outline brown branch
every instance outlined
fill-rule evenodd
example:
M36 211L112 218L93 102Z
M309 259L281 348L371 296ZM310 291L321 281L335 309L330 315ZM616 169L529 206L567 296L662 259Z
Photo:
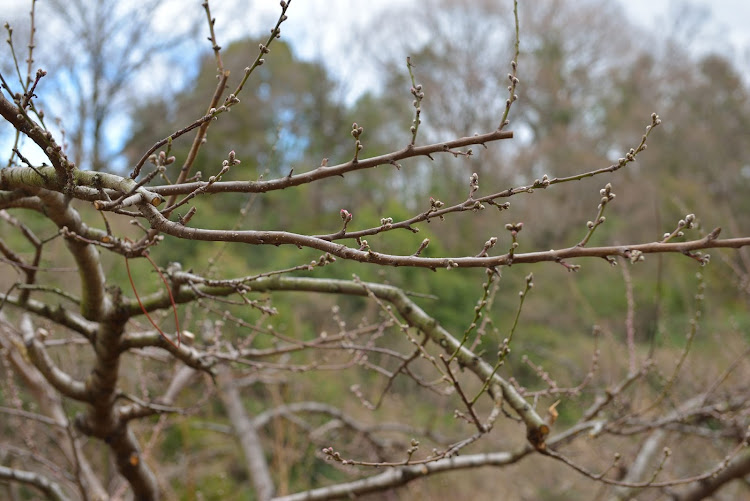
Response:
M99 320L111 306L104 284L106 280L104 271L101 265L99 253L94 246L72 237L65 239L66 244L77 265L82 288L81 307L81 314L88 320ZM28 190L33 192L39 199L39 205L33 208L41 211L61 229L75 235L90 235L90 229L82 220L79 213L67 203L66 198L60 193L39 188L39 190L29 186Z
M702 479L690 485L689 489L682 493L678 494L672 498L678 501L697 501L705 499L712 495L728 483L734 480L742 478L750 474L750 451L745 451L730 461L726 468L715 475L708 478Z
M647 470L654 459L661 454L663 449L662 445L667 435L666 429L656 429L649 435L641 446L634 460L628 469L623 481L631 483L634 483L647 476ZM638 492L635 489L619 486L615 488L614 499L621 501L630 500Z
M512 131L494 131L487 133L419 147L409 146L395 152L365 159L360 159L356 162L352 161L333 166L321 166L305 173L264 181L239 181L217 182L207 189L205 193L233 192L246 193L262 193L310 183L318 180L336 176L341 176L347 173L393 163L403 159L443 152L455 148L472 145L478 145L513 137ZM186 194L207 185L207 182L177 184L150 188L153 192L162 195Z
M70 173L72 185L66 186L53 167L45 166L34 168L23 166L0 170L0 190L22 190L0 199L4 206L9 206L15 200L24 196L28 196L29 188L36 189L40 188L65 194L77 199L95 202L95 207L100 210L111 209L116 205L112 199L125 194L127 198L118 202L117 207L133 205L138 201L144 200L156 206L160 205L163 201L162 196L152 192L131 179L108 173L82 170L75 170Z
M158 484L155 476L143 459L138 442L133 432L126 424L114 430L112 434L105 437L111 450L113 451L119 472L124 476L132 488L135 498L139 500L158 500L160 497Z
M481 423L481 422L474 408L473 403L469 401L457 379L455 377L451 369L450 364L454 357L447 359L441 354L440 357L446 368L446 372L454 389L455 389L461 399L471 418L470 421L476 426L478 433L483 434L490 430Z
M158 141L150 148L143 155L134 167L129 177L134 180L138 177L142 168L152 153L153 153L160 147L214 119L217 115L223 111L226 111L226 107L211 108L208 113L197 119L189 125L176 131L168 136Z
M746 448L745 440L735 447L728 455L713 468L703 473L684 478L662 481L656 481L655 478L662 471L664 463L671 453L666 447L662 454L663 457L659 465L656 466L652 475L652 479L644 482L631 482L612 479L605 476L608 471L598 474L594 473L581 466L558 452L550 449L541 450L540 453L561 462L583 475L594 480L605 484L623 487L636 488L659 488L691 483L699 483L713 478L726 470L732 459L737 457L742 449ZM744 462L740 461L741 466L740 470L744 472L744 468L750 468L750 465L745 465Z
M48 497L46 498L56 501L68 501L70 498L65 494L60 485L37 473L0 466L0 480L7 481L13 481L32 486L38 489Z
M42 423L48 426L65 428L65 424L58 422L51 418L44 415L8 407L0 406L0 413L21 417Z
M41 341L34 335L33 328L29 328L24 336L25 345L30 359L36 368L43 374L45 378L57 391L66 396L73 399L84 402L90 402L92 398L84 383L74 379L68 374L57 367L47 353L45 348ZM23 321L30 322L26 315Z
M368 436L368 440L372 441L370 435L375 431L391 431L412 434L426 435L437 442L446 442L445 437L437 437L428 429L417 429L398 423L382 423L369 426L362 425L358 420L336 407L325 403L311 401L309 402L296 402L272 408L259 414L252 420L255 427L259 428L265 426L274 418L280 416L286 416L299 413L305 413L322 414L328 416L354 431L363 435ZM385 444L378 444L381 448Z
M245 458L248 474L251 479L257 496L260 501L268 501L274 495L275 489L263 448L256 428L252 420L248 415L238 390L232 380L231 370L223 366L218 372L217 380L220 388L219 394Z
M122 336L119 341L117 350L121 353L134 348L142 348L152 346L161 348L169 352L176 358L180 360L191 368L202 371L209 371L216 361L205 354L186 344L182 344L178 346L173 343L167 341L166 338L157 332L145 332L143 333L129 333ZM179 298L175 302L180 303Z
M12 413L53 426L53 433L66 457L77 464L81 482L85 485L88 492L98 499L106 499L106 492L83 453L82 446L78 440L70 440L63 431L70 423L64 410L60 396L57 392L19 349L22 345L14 328L3 321L2 326L4 331L0 338L0 345L9 355L9 359L14 369L15 373L21 377L39 405L41 414L31 413L17 409L1 409L5 413ZM30 322L22 321L20 326L25 332L33 331L33 327Z
M271 279L262 279L253 283L253 290L257 292L289 290L366 296L371 293L380 299L389 302L409 324L419 329L448 354L458 351L456 358L461 365L472 372L483 381L492 376L493 383L502 387L502 395L495 396L504 398L523 420L527 427L529 441L537 447L543 447L544 439L549 431L549 426L519 394L512 385L496 374L493 377L493 367L464 347L460 347L459 341L407 297L404 292L396 287L373 283L361 284L351 281L303 278L275 277ZM179 303L179 293L177 297Z
M0 300L17 307L21 309L52 321L61 326L66 327L85 336L88 340L93 340L98 325L93 322L89 322L80 316L73 313L59 305L54 308L46 303L32 299L22 302L19 297L7 295L0 293Z
M402 486L414 480L439 473L489 466L504 466L515 463L534 450L529 446L512 453L506 452L498 452L460 456L456 456L424 464L392 468L380 474L363 479L302 492L286 496L274 498L274 501L317 501L346 498L363 495L369 493L380 492Z
M401 289L391 286L380 284L328 279L294 278L276 276L257 280L252 283L252 292L279 291L301 291L366 296L371 294L381 300L390 302L408 323L422 331L448 354L457 353L456 358L460 364L476 374L483 382L491 377L493 385L498 384L502 389L502 396L524 421L527 427L529 441L542 448L545 436L549 433L549 426L523 398L512 385L493 372L494 368L465 347L461 346L459 341L405 295ZM190 302L196 298L196 293L182 286L173 297L176 303ZM171 302L163 296L156 295L143 302L147 308L155 308L171 306ZM217 295L223 293L230 294L235 292L233 288L214 288L209 291ZM150 335L147 344L157 343L158 335ZM180 273L175 273L173 278L180 282ZM132 338L127 344L133 346L137 338ZM131 312L137 314L137 309L132 307ZM168 349L169 344L163 343L163 347Z
M211 121L207 121L202 123L196 134L187 157L181 168L177 179L175 183L177 185L185 184L187 178L200 148L203 144L205 139L206 133ZM214 44L217 61L221 70L219 80L213 96L209 105L209 111L217 106L225 88L229 75L229 71L223 71L219 52L214 38ZM176 202L177 193L171 195L167 202L167 206L171 206ZM204 2L204 6L210 19L208 2ZM213 22L209 19L211 29L213 39ZM164 215L169 218L169 212Z
M32 264L27 263L0 240L0 251L8 260L13 262L22 270L25 276L25 284L30 285L35 282L38 266L40 261L43 244L35 234L27 226L4 210L0 210L0 218L19 229L19 230L26 239L35 249L35 254ZM19 299L22 303L26 302L29 298L31 290L24 288L20 294Z
M221 56L221 46L219 46L218 42L216 37L214 28L216 19L211 16L210 8L208 0L205 0L202 4L206 13L207 18L208 22L210 35L208 40L211 42L219 73L224 73L224 67L223 62Z
M535 451L529 443L511 452L495 452L456 456L428 463L411 466L396 467L389 469L381 474L363 479L297 493L291 495L274 498L274 501L317 501L346 498L376 492L380 492L399 487L415 480L436 474L455 471L463 469L472 469L487 466L503 467L517 462ZM549 439L549 445L560 445L566 443L595 426L597 423L586 422L575 426L568 430Z
M714 248L738 248L750 245L750 237L717 240L721 228L717 228L704 238L687 242L671 243L656 242L639 244L598 247L589 248L576 246L564 249L518 254L489 257L458 257L426 258L412 255L408 256L385 254L346 246L311 236L280 231L259 231L255 230L231 231L192 228L170 221L162 216L156 208L147 204L140 204L141 211L155 230L180 238L191 240L237 242L255 245L281 245L285 244L311 248L323 251L340 258L377 265L420 267L434 269L445 268L473 267L489 268L514 264L545 262L559 262L565 259L588 257L602 257L621 256L629 258L636 253L646 254L655 253L678 253L687 254L693 251Z
M57 187L60 188L68 184L70 171L74 170L75 166L67 161L67 157L62 153L62 149L55 141L51 134L38 125L28 116L24 110L7 100L4 96L0 95L0 114L17 130L30 138L33 142L39 146L52 163L58 179L63 183Z

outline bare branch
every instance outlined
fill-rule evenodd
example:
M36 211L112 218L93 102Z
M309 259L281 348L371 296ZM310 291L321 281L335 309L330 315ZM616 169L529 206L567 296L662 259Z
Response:
M38 489L49 499L56 501L68 501L70 498L65 494L60 486L56 483L37 473L0 466L0 479L7 481L13 481L32 486Z
M726 467L715 475L711 477L697 481L684 492L678 494L673 498L680 501L697 501L705 499L713 494L730 482L734 480L741 479L750 473L750 451L746 451L732 459Z
M719 227L705 237L697 240L675 243L654 242L650 243L587 248L576 245L565 249L489 257L458 257L426 258L413 255L407 256L385 254L372 251L356 249L311 236L279 231L262 231L250 230L229 232L222 230L199 229L184 226L166 219L151 205L141 204L141 211L155 230L180 238L207 241L225 241L238 242L255 245L281 245L285 244L313 248L341 258L366 263L387 266L401 266L420 267L434 269L449 269L465 267L486 268L505 266L512 264L523 264L543 262L559 262L566 259L588 257L606 258L616 256L631 258L634 254L669 253L678 253L687 254L694 251L716 248L738 248L750 245L750 237L718 240Z
M221 398L245 458L248 473L252 481L257 496L260 501L267 501L273 497L275 489L269 468L266 461L260 438L252 419L248 416L239 393L232 380L231 373L228 368L223 368L218 371L217 380L219 384Z
M47 353L46 349L43 344L35 335L33 329L30 325L30 319L26 315L23 322L29 325L25 330L24 340L30 359L36 367L44 376L49 383L62 394L76 400L84 402L89 402L92 398L84 383L76 380L66 373L57 367Z
M382 165L388 165L404 159L444 152L457 148L473 145L481 145L499 140L513 138L513 132L494 131L488 133L422 146L415 147L411 145L395 152L365 159L360 159L356 162L352 161L332 166L320 166L308 172L267 181L218 182L206 189L206 193L234 192L247 193L262 193L310 183L315 181ZM207 184L206 182L198 182L156 187L150 189L155 193L162 195L187 194Z

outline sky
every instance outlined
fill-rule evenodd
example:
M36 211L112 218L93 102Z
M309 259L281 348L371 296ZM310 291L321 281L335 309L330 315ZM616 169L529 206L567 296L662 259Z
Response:
M722 0L708 1L702 0L689 2L693 7L706 10L709 33L727 39L733 50L738 53L745 52L750 46L750 3L745 0ZM621 3L632 20L648 27L653 27L664 21L669 8L676 3L672 0L622 0Z
M364 31L364 27L383 10L393 6L413 4L415 0L292 0L289 11L289 19L283 26L284 38L295 42L297 54L305 59L340 53L345 40L341 37ZM740 67L750 65L750 3L746 0L610 0L619 2L630 19L643 27L659 31L664 26L670 10L681 4L689 4L697 16L705 22L695 41L696 50L719 50L738 62ZM272 26L279 12L279 2L275 0L212 0L211 5L213 15L217 18L216 32L227 42L250 33L255 34L262 32ZM25 14L29 9L30 0L4 0L4 11L10 15ZM352 92L358 95L373 79L368 77L357 83ZM202 0L181 0L181 5L186 6L193 2L198 10ZM41 2L37 8L44 7ZM175 15L172 19L180 20Z
M631 21L647 29L664 32L670 12L684 4L688 5L693 16L703 22L698 32L692 49L696 51L718 51L738 63L739 69L744 67L750 81L750 0L609 0L620 4ZM297 54L305 58L314 58L324 54L334 54L341 50L342 40L336 33L351 33L364 32L370 20L393 5L413 5L417 0L300 0L295 0L290 6L290 18L285 25L286 34L296 45ZM253 2L234 0L240 4L253 4L253 10L263 13L247 20L255 32L273 23L278 15L278 0L257 0ZM374 82L371 74L357 79L357 71L362 68L340 68L339 64L339 70L346 72L344 79L354 81L351 91L354 97ZM213 2L214 10L221 11L219 2ZM691 29L690 19L683 29ZM218 14L217 29L221 20ZM234 23L227 23L231 26L239 26ZM512 0L505 0L510 6Z

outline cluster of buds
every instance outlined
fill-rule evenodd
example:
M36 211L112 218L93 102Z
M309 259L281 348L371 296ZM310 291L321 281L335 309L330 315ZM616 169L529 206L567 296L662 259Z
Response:
M438 211L445 206L444 202L443 202L432 197L430 197L430 208L427 212L427 214L430 214ZM444 216L443 215L439 215L440 220L444 220ZM429 223L429 218L427 220Z
M505 202L500 204L497 203L492 200L487 200L486 202L493 206L497 207L498 211L508 210L510 208L510 204L509 202Z
M598 208L600 209L604 207L607 203L613 200L617 196L611 191L612 187L610 183L607 183L604 188L600 190L601 199Z
M227 112L229 109L228 105L223 105L216 108L210 108L208 113L204 119L208 119L209 118L213 120L218 120L218 115L222 113ZM239 103L238 97L237 99L235 95L234 99ZM227 104L229 101L229 96L227 99Z
M533 277L533 273L531 273L525 277L526 285L526 287L524 291L519 291L519 297L523 298L526 294L528 291L534 287Z
M520 82L518 78L511 74L508 74L508 77L511 83L511 87L510 85L507 90L511 91L512 90L512 86L518 85L519 81ZM516 66L515 65L515 61L511 63L514 70L515 70Z
M508 79L510 80L510 84L507 88L511 96L506 102L506 106L510 106L510 104L518 99L518 95L515 93L515 89L519 82L518 78L512 74L508 73ZM516 67L514 60L512 63L513 70L515 71Z
M240 160L236 158L236 154L234 150L231 150L228 154L228 155L227 159L222 162L222 166L233 166L241 163L241 161Z
M685 218L678 221L677 228L671 233L664 233L662 242L664 243L670 240L675 237L684 237L684 229L692 229L695 225L695 214L688 214Z
M636 150L632 148L627 152L625 158L618 158L618 166L623 168L626 164L635 160ZM643 150L647 148L645 143L640 146L639 150ZM643 140L645 141L646 137L644 135Z
M415 136L418 128L421 123L420 115L421 113L421 101L424 97L424 93L422 91L422 86L423 85L419 84L410 88L410 90L415 99L412 104L416 110L415 117L410 128L410 132Z
M645 259L645 257L641 251L633 249L634 250L630 250L626 251L625 256L630 260L631 264L634 264L638 262L646 260Z
M510 341L508 338L504 338L500 344L498 350L497 356L502 366L505 357L512 351L509 345ZM525 355L522 357L522 361L524 361L523 358Z
M355 139L359 139L359 137L362 133L363 131L363 127L359 126L356 122L354 124L353 122L351 134Z
M519 222L515 224L506 224L505 229L510 232L512 238L512 242L508 252L508 265L512 264L514 258L514 254L515 250L520 246L517 240L517 236L519 232L523 229L523 222Z
M157 154L153 154L149 156L148 161L153 164L157 166L163 166L172 164L175 160L174 156L167 157L167 152L161 151Z
M389 217L385 217L387 218L381 218L380 222L381 224L381 228L385 230L392 228L393 218Z
M311 261L310 265L310 269L315 266L322 267L332 263L336 261L336 257L330 254L331 253L326 253L320 257L317 261Z
M706 266L710 262L711 256L710 254L704 254L700 251L695 251L697 252L692 252L686 253L687 256L692 258L699 262L700 266Z
M424 94L422 91L422 86L423 85L419 84L410 89L412 94L416 98L413 102L414 107L418 109L418 103L420 100L424 98Z
M597 207L598 209L598 213L595 220L591 221L587 221L586 225L589 230L586 235L577 245L578 247L582 247L586 245L593 234L595 229L606 221L606 219L603 215L606 205L614 199L616 195L612 191L612 187L610 183L607 183L604 188L601 189L599 193L601 197L600 202Z
M240 104L240 99L234 94L232 93L227 96L227 97L225 101L226 110L230 112L231 106L238 104L239 102Z
M220 171L215 175L209 176L208 181L209 184L212 184L220 180L225 173L233 166L241 163L239 159L237 159L234 150L231 150L228 154L228 158L222 161L222 167Z
M478 201L474 201L473 206L472 204L471 209L473 212L477 212L485 209L485 207L481 202L477 200Z
M407 66L412 85L410 89L411 94L414 96L413 105L415 109L415 117L410 128L412 135L411 145L413 146L415 143L418 129L421 122L420 116L421 112L421 102L424 97L424 93L422 90L422 85L416 83L412 68L413 66L409 57L407 57Z
M411 459L412 455L419 449L420 442L414 438L412 438L410 442L410 446L407 450L408 459Z
M438 210L444 206L444 204L442 201L435 199L432 197L430 197L430 201L431 211L434 211Z
M332 447L327 447L322 449L322 454L326 455L327 459L332 459L338 462L340 462L344 464L345 464L349 463L341 457L340 453L336 452Z
M519 222L515 224L506 224L505 227L506 230L510 231L512 237L515 239L520 231L523 229L523 222Z
M474 194L479 189L478 175L477 173L473 173L470 177L470 189L469 198L472 198Z
M536 179L532 187L535 188L545 188L549 186L550 185L550 181L547 174L543 174L541 181L540 179Z
M485 257L488 255L488 251L496 245L497 241L497 237L492 237L487 241L485 242L483 250L475 257Z
M686 215L685 219L678 222L678 227L682 228L691 229L694 225L695 219L695 215L691 213L691 214Z
M358 160L358 156L359 152L364 148L359 138L363 132L363 127L359 126L355 121L352 125L351 135L355 138L356 142L355 143L355 149L353 161L355 164Z

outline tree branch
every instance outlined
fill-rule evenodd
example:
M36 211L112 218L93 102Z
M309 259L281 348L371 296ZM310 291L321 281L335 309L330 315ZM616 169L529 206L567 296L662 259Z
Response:
M348 498L395 488L406 484L416 479L439 473L488 466L504 466L515 463L533 451L531 447L527 446L513 453L505 452L499 452L457 456L419 465L392 468L378 475L359 480L339 484L275 498L274 501L317 501Z
M409 145L397 151L379 156L348 162L333 166L321 166L305 173L264 181L239 181L217 182L207 189L206 193L234 192L239 193L263 193L309 183L330 177L339 176L355 171L394 163L404 159L444 152L457 148L474 145L481 145L499 140L513 138L513 131L496 131L418 147ZM207 181L190 183L160 186L151 188L153 192L164 196L178 194L186 194L207 185Z
M523 398L512 385L498 375L494 374L493 367L465 347L461 346L458 340L406 296L401 289L391 286L373 283L360 284L353 281L326 279L274 277L267 279L260 279L252 283L252 290L256 292L277 291L300 291L365 296L371 291L375 296L392 304L409 324L419 329L448 354L458 353L456 357L460 364L470 370L483 381L489 378L502 389L502 395L494 395L495 398L504 398L523 420L526 426L528 439L535 447L544 447L544 440L549 431L549 426Z
M232 379L231 371L226 367L221 367L218 371L217 381L220 389L219 394L242 450L245 460L248 474L251 479L259 501L268 501L274 495L275 489L269 468L259 436L253 423L244 407L241 397Z
M47 381L58 391L62 394L70 398L83 402L91 402L91 396L84 383L74 379L69 375L57 367L47 353L43 343L34 335L33 327L22 329L25 331L24 338L25 345L30 359L34 365L44 376ZM24 315L22 323L30 323L29 315Z
M81 303L81 313L87 320L100 320L111 307L104 285L106 281L98 250L92 245L74 237L73 235L87 235L90 231L89 227L83 222L78 212L70 206L62 194L44 189L38 189L28 188L41 200L43 213L50 219L62 230L68 229L69 234L65 239L66 244L77 265L82 288Z
M53 308L51 305L33 299L29 299L24 303L22 303L20 297L7 295L0 293L0 300L26 311L47 319L82 335L91 341L96 333L97 324L86 320L78 315L73 313L59 305Z
M713 476L696 482L690 486L688 490L675 496L675 501L697 501L702 500L712 495L728 483L734 480L740 479L750 474L750 451L746 451L736 457L729 462L728 466Z
M4 318L0 315L6 335L0 337L0 345L9 355L10 362L14 367L15 371L24 381L33 394L43 415L24 416L54 425L53 432L61 448L70 462L77 462L82 480L87 490L97 498L106 499L106 492L93 470L91 464L83 453L82 446L78 440L71 440L64 431L69 422L58 393L42 375L19 350L20 344L12 339L17 336L10 325L6 324ZM21 326L26 332L34 330L30 322L22 321ZM18 410L21 415L28 414Z
M181 239L211 241L239 242L254 245L291 245L316 249L344 259L384 266L403 266L429 268L435 270L441 268L449 269L470 267L479 268L489 268L523 263L556 262L571 258L620 256L629 258L636 252L644 254L659 253L688 253L692 251L714 248L738 248L750 245L750 237L718 240L719 227L705 237L697 240L675 243L666 243L656 242L641 244L595 247L590 248L575 246L560 250L555 250L489 257L457 257L427 258L411 255L393 255L357 249L316 237L280 231L258 231L254 230L232 231L191 228L168 220L162 216L156 208L147 204L142 204L138 207L154 229Z
M14 481L33 486L41 491L50 499L56 501L69 501L68 497L63 491L60 485L37 473L0 466L0 480Z
M62 152L62 148L55 141L51 134L35 123L26 113L23 109L13 104L0 93L0 115L13 125L15 129L29 137L33 142L37 144L52 163L58 179L62 182L56 187L60 189L69 183L69 172L76 167L69 163L66 156Z
M180 360L188 366L199 371L210 371L215 363L215 359L184 343L179 346L174 345L170 343L161 335L157 332L141 332L137 333L128 333L123 335L119 343L119 350L121 353L134 348L143 348L151 346L162 348L170 353L176 358ZM139 308L138 312L143 313Z

